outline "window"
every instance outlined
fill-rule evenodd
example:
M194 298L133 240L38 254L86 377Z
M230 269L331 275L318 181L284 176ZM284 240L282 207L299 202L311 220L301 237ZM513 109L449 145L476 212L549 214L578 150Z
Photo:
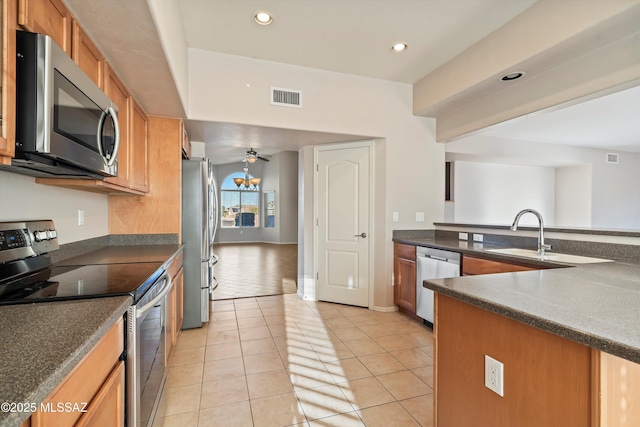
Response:
M260 193L258 190L244 189L243 185L240 190L232 179L237 178L245 178L244 172L238 172L230 175L225 179L221 187L221 228L256 228L260 226Z

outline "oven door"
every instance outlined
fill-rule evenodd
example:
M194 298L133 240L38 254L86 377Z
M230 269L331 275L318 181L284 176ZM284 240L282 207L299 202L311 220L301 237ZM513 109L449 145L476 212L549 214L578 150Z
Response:
M128 312L129 326L127 338L127 363L126 367L127 377L127 427L146 427L152 425L166 377L167 358L166 345L167 295L171 289L172 283L169 274L165 272L145 295L138 304L131 307Z

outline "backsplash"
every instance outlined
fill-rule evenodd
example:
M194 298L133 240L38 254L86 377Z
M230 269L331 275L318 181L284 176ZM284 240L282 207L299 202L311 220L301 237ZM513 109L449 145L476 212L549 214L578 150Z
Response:
M552 246L551 252L619 260L626 260L640 262L640 245L632 245L626 244L552 238L545 237L545 243ZM527 248L533 249L537 248L537 237L530 237L518 235L490 234L488 229L482 232L484 244L506 247ZM458 231L442 230L393 230L393 239L427 239L438 238L455 240L459 238ZM469 240L473 241L473 233L465 230L460 230L468 234Z

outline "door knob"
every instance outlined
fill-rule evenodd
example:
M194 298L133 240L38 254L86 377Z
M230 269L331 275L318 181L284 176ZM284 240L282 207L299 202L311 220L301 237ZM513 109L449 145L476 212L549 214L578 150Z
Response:
M359 237L366 238L367 236L367 235L364 231L363 233L355 235L353 236L355 237Z

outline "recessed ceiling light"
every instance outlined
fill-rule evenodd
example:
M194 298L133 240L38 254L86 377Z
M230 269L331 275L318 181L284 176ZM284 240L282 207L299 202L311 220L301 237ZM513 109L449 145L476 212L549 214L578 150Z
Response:
M516 71L507 74L501 77L500 80L505 82L509 82L518 79L522 77L526 74L524 71Z
M403 52L403 51L407 50L408 46L406 43L396 43L391 47L391 51L395 53Z
M261 11L263 12L257 12L254 16L253 18L255 23L265 26L270 24L273 22L273 18L271 14L267 12Z

